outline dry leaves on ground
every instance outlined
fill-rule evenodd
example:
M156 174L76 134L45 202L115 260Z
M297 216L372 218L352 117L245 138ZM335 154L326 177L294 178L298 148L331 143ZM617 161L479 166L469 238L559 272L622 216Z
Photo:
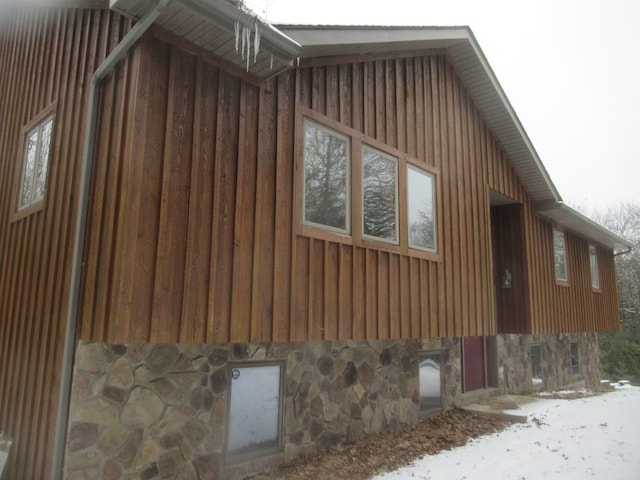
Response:
M426 454L432 454L466 444L469 439L496 432L506 428L510 423L494 418L475 415L460 409L452 409L426 419L414 426L405 427L399 430L364 437L353 443L339 445L296 460L288 464L252 477L262 480L287 479L291 480L304 479L332 480L338 478L347 478L351 480L364 480L378 473L396 469Z

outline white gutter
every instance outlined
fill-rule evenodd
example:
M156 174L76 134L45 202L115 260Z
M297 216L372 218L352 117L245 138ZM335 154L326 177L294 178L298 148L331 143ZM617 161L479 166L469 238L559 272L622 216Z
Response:
M76 339L76 331L79 307L81 283L91 178L93 167L95 141L98 124L99 96L103 80L120 61L173 0L158 0L132 28L94 73L90 85L88 110L86 120L86 131L83 152L78 201L78 214L76 223L69 298L68 302L60 386L51 475L52 480L62 479L71 384L71 378Z

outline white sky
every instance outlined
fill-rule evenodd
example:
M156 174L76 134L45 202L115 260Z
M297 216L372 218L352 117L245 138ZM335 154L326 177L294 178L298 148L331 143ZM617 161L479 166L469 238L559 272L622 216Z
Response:
M317 1L285 0L246 0L247 6L272 23L380 25L470 26L491 66L564 201L588 213L595 209L602 210L625 201L640 201L640 189L636 185L640 180L640 121L640 0L543 0L525 2L514 0L323 0Z

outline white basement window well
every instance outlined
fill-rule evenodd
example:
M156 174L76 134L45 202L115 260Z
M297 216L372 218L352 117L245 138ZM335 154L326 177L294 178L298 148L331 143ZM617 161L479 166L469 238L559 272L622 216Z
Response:
M426 415L440 411L442 408L442 386L443 382L442 371L442 351L419 352L419 403L420 413Z
M225 464L234 464L277 453L282 451L283 374L283 362L250 362L230 364L230 384L228 406L228 420Z

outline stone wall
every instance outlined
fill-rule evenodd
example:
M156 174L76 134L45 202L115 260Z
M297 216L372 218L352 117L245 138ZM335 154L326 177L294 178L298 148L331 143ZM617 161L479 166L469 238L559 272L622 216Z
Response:
M443 407L451 407L460 394L460 365L459 342L456 338L435 340L323 342L280 344L173 345L109 345L94 343L80 343L76 357L64 478L144 479L163 478L196 479L237 478L310 452L371 433L379 432L418 422L418 351L428 349L442 350L443 371L447 379L443 393ZM223 465L228 405L229 361L285 360L283 449L281 453L233 465Z
M498 369L499 386L502 393L525 394L543 390L550 391L573 385L582 385L596 390L600 384L599 350L596 333L584 333L582 334L528 335L505 334L496 336L496 341L498 356ZM541 345L542 383L535 386L532 381L530 347L534 344ZM578 342L580 372L576 375L572 374L571 357L571 342Z
M243 344L179 345L110 345L95 343L80 343L76 356L64 472L66 479L191 479L238 478L311 452L366 435L393 429L419 421L418 352L437 350L441 352L443 377L442 404L445 409L459 403L462 397L461 344L459 337L450 339ZM283 361L284 371L281 447L278 453L240 463L225 465L224 457L226 440L230 373L229 362L266 361ZM540 336L501 335L496 338L498 383L501 391L507 393L530 393L537 387L532 384L529 347L533 342L541 344L544 382L539 388L552 389L578 382L594 385L599 381L597 336L587 334ZM572 339L580 343L580 375L571 375L570 347Z

